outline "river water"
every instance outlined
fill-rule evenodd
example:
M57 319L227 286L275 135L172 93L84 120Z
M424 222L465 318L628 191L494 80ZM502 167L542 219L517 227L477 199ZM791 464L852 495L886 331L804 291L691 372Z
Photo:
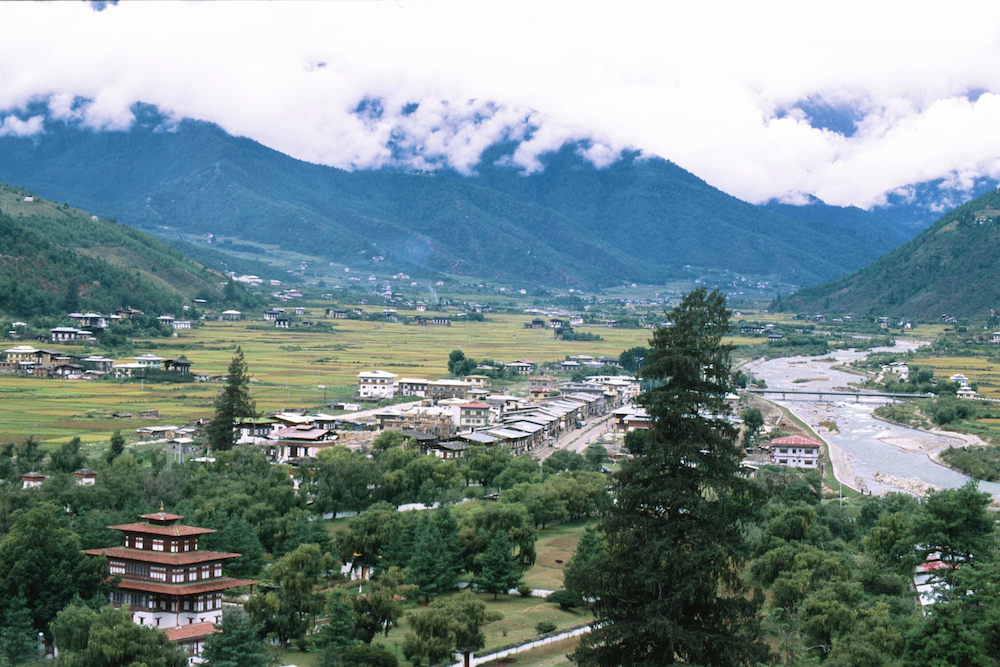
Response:
M896 491L919 493L929 487L952 488L964 485L969 478L934 461L933 457L950 446L961 446L966 443L958 437L924 432L881 421L872 415L874 409L891 399L867 397L856 403L852 397L826 397L822 402L816 398L780 400L780 396L768 394L767 398L788 409L828 442L838 476L845 485L864 488L875 494ZM794 357L752 362L742 367L766 381L768 389L804 390L837 389L850 390L849 383L860 381L858 376L831 367L865 358L866 352L844 350L817 357ZM979 488L1000 500L1000 483L980 482ZM881 348L877 351L903 351L917 347L914 343L899 342L897 348ZM839 432L827 430L820 422L834 422Z

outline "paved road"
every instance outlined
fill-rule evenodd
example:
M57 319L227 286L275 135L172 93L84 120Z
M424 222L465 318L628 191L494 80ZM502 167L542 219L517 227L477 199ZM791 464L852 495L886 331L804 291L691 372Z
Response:
M573 429L560 436L555 443L532 450L531 455L540 460L544 460L561 448L581 454L592 441L609 430L610 414L594 417L587 421L582 429Z

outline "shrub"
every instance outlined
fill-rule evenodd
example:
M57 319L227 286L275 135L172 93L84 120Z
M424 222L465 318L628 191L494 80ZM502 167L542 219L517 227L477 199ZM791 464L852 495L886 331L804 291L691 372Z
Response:
M557 627L555 623L548 621L542 621L535 625L535 629L538 634L544 634L549 633L555 631Z

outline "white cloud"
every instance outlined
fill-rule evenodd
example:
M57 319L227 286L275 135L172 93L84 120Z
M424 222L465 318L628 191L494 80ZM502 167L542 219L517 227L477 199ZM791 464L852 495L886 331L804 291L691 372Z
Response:
M372 168L394 163L425 170L447 164L466 173L475 166L483 149L496 141L528 137L509 161L527 171L541 167L537 156L570 140L587 140L586 156L601 166L626 146L665 157L729 193L757 203L773 197L795 202L812 193L832 204L870 206L912 183L940 178L962 185L981 175L999 176L1000 90L1000 7L984 2L949 5L948 12L921 13L908 4L845 2L831 8L798 2L760 4L631 2L397 2L388 3L124 3L97 11L78 3L5 3L0 8L0 133L37 133L39 122L11 114L32 102L47 101L51 114L98 129L124 129L132 120L131 105L138 101L154 104L171 116L203 119L301 159L347 168ZM807 100L857 112L857 131L851 136L810 126ZM381 115L354 113L364 99L379 101ZM987 91L971 102L969 91Z
M35 116L24 120L13 115L8 115L0 120L0 136L5 136L10 135L22 137L31 136L36 134L41 131L44 118L41 116Z

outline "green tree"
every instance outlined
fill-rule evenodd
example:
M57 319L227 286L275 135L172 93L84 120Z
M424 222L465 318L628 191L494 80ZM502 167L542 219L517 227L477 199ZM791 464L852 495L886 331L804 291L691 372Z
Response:
M757 407L747 407L742 410L739 416L743 421L746 428L746 443L748 444L753 440L757 433L764 424L764 418L762 413Z
M0 543L0 609L8 609L13 605L24 604L30 611L34 630L51 637L49 625L76 594L86 599L106 596L112 586L106 582L108 575L106 559L82 554L77 536L65 526L66 513L52 504L41 503L18 515L11 529Z
M416 539L409 564L406 581L415 587L415 593L429 602L431 598L452 589L456 583L455 574L450 555L445 553L440 534L431 516L425 516L417 528Z
M596 626L572 656L581 667L628 664L688 664L722 666L750 665L766 659L759 614L763 596L747 591L740 574L749 556L744 530L753 519L757 494L740 472L741 453L734 441L734 429L725 418L729 410L725 401L730 375L730 348L721 342L730 325L724 295L699 288L686 295L667 316L673 326L657 328L651 341L652 350L641 373L649 388L639 399L652 417L652 426L634 457L625 461L613 479L614 502L604 514L600 526L607 548L594 559L581 593L595 599Z
M253 623L262 627L266 633L272 634L285 646L292 640L303 646L305 635L324 606L324 598L316 589L334 563L332 556L322 553L316 544L302 544L294 551L284 556L267 571L274 587L271 591L255 593L246 603L245 607Z
M979 492L977 483L971 480L959 489L933 490L925 498L923 504L925 511L916 518L914 531L922 545L922 557L934 552L939 552L941 560L954 565L970 561L975 557L984 556L995 544L995 520L988 508L991 501L991 494Z
M471 591L466 590L451 598L438 600L430 604L428 608L408 614L407 621L411 629L404 638L403 652L406 659L418 665L426 658L432 665L449 657L457 650L467 654L485 647L485 637L481 626L503 618L500 614L486 612L485 604L477 599Z
M506 593L510 590L517 587L522 577L522 572L512 552L512 546L504 530L497 530L482 558L481 571L476 578L477 587L494 594L495 601L499 593Z
M187 654L168 639L165 633L152 627L133 624L128 609L117 609L107 606L98 613L86 608L69 618L60 617L57 623L73 624L74 628L60 628L56 633L61 636L74 636L81 642L86 639L85 645L77 648L61 646L60 666L68 667L187 667Z
M371 643L376 636L381 632L387 635L403 615L402 602L406 595L412 593L413 587L403 584L405 577L405 570L396 567L392 567L382 572L365 586L365 592L359 594L353 602L355 611L358 617L357 630L358 637L367 644Z
M32 624L32 616L26 602L23 598L15 598L12 603L0 611L0 665L5 660L12 665L16 665L30 661L37 656L37 634Z
M210 635L205 642L202 655L206 667L269 667L271 659L263 642L258 638L257 630L243 610L230 608L224 610L219 624L215 626L220 632Z
M349 647L337 653L325 655L321 667L397 667L398 659L392 653L381 646L375 645L362 644Z
M238 346L229 366L227 383L215 402L215 413L206 430L211 448L218 451L224 451L232 449L235 443L236 434L233 427L238 419L250 419L256 417L256 406L251 394L250 377L241 347Z
M62 445L51 455L50 470L57 473L71 473L83 467L87 461L86 455L80 452L81 440L78 435Z
M115 430L111 437L110 446L107 455L107 459L108 463L112 463L115 459L123 453L125 449L125 439L119 430Z
M335 589L328 597L324 611L324 616L329 620L321 626L313 638L313 644L325 653L338 653L348 647L356 644L355 633L357 618L352 603L343 590Z

